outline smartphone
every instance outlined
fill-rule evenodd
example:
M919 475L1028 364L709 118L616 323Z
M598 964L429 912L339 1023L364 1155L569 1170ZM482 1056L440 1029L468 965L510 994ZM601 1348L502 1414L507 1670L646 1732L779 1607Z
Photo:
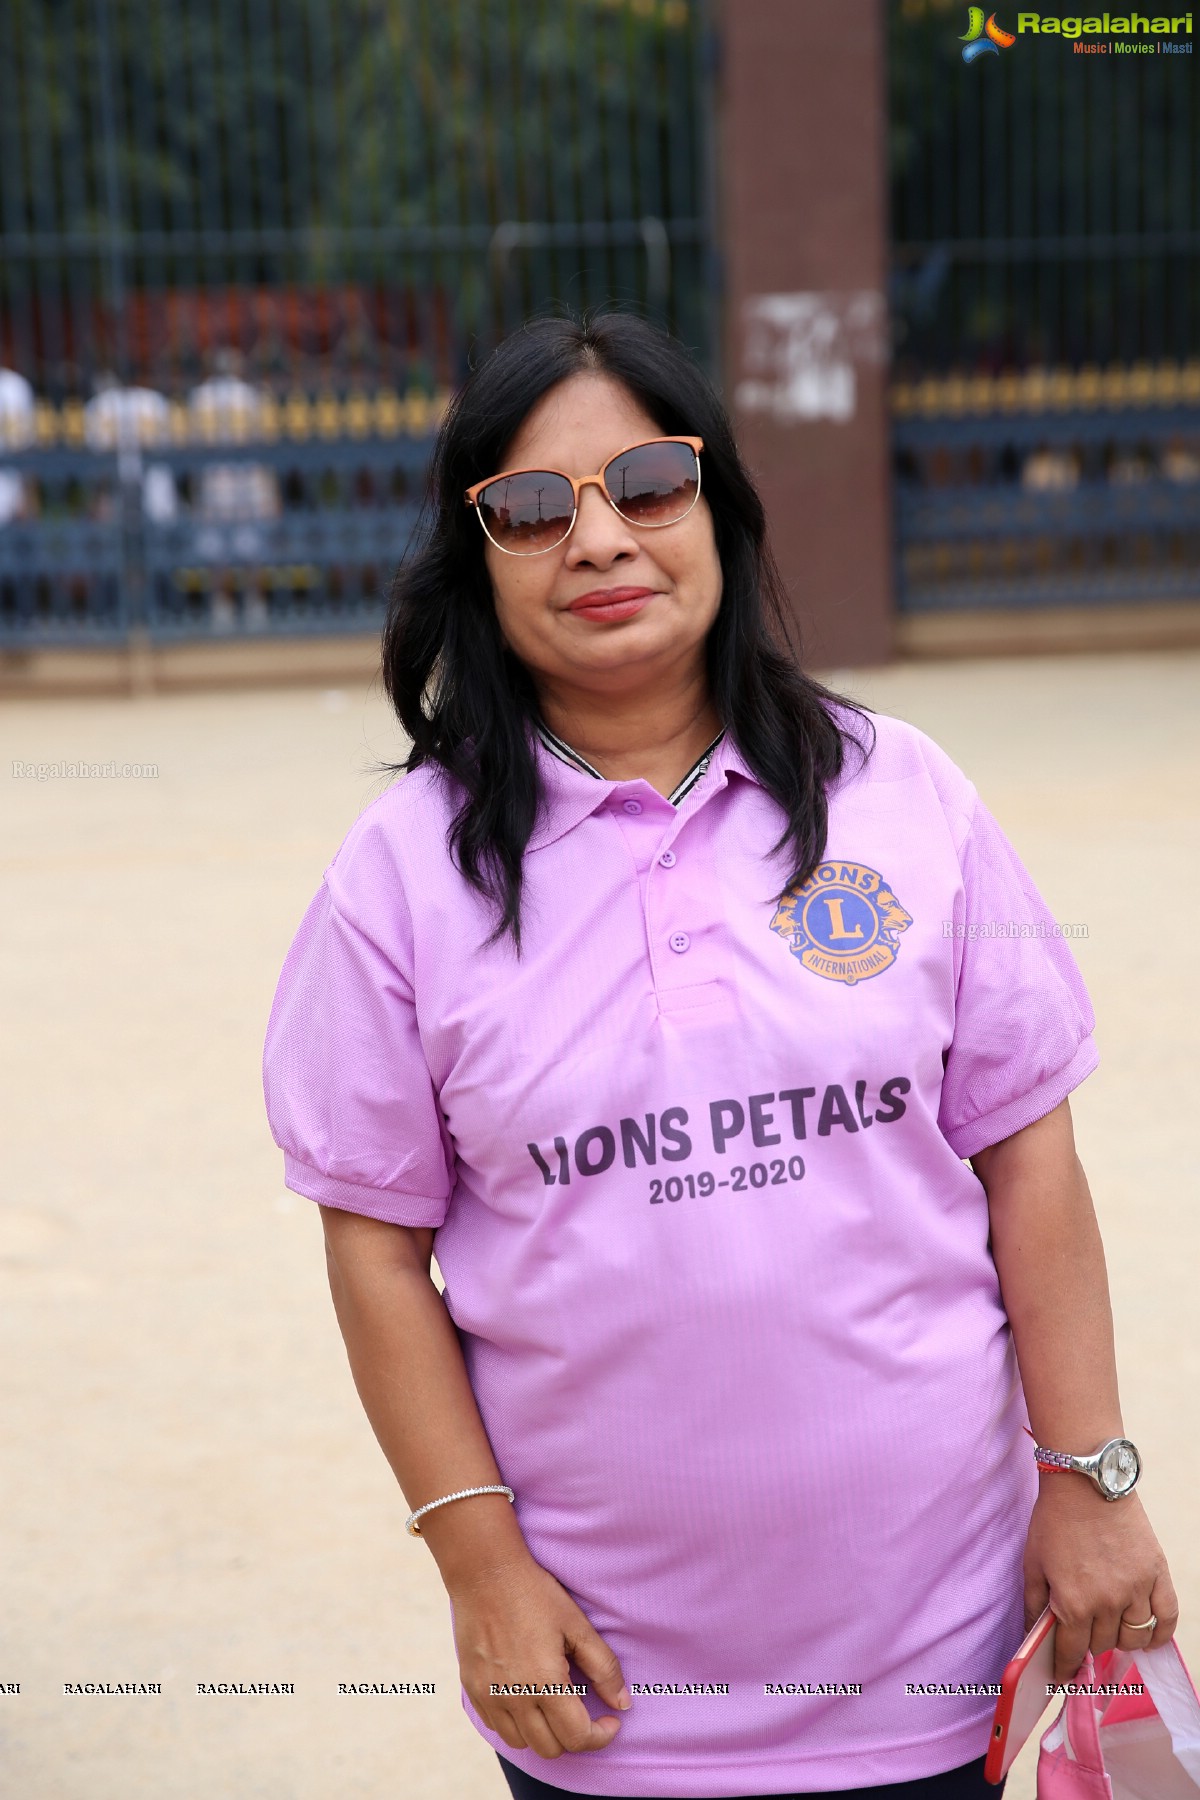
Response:
M1037 1620L1004 1670L984 1770L984 1782L996 1785L1006 1776L1015 1760L1055 1697L1046 1690L1053 1682L1056 1618L1048 1606Z

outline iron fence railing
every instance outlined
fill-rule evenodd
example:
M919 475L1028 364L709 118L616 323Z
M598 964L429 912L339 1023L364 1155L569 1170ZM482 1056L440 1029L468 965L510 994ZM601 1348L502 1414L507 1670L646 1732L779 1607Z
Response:
M888 7L895 502L899 598L903 610L1195 598L1200 591L1200 121L1194 54L1080 57L1068 37L1014 31L1006 48L963 62L967 9L954 0L900 0Z
M0 532L0 644L82 645L120 642L134 626L161 640L244 632L310 633L377 629L390 577L404 554L419 511L435 429L445 399L385 393L316 400L293 392L279 405L263 405L234 432L236 414L213 421L181 407L154 420L117 419L106 444L82 408L39 408L36 427L42 441L25 447L3 469L7 480L20 484L20 503Z
M711 132L714 41L707 0L400 0L198 0L9 0L0 70L0 645L113 641L137 625L153 635L375 628L391 572L408 543L440 407L495 342L535 311L617 305L645 312L681 336L716 376L719 292Z
M1081 371L1030 371L1020 378L928 379L893 390L893 429L898 586L903 611L930 611L984 606L1014 608L1156 599L1200 599L1200 360L1188 365Z

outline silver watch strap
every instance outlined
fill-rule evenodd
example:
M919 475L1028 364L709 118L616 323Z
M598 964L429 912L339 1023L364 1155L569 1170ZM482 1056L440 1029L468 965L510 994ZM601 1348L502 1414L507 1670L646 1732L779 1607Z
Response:
M1080 1460L1067 1453L1050 1450L1035 1443L1034 1452L1035 1460L1040 1463L1047 1463L1057 1468L1072 1471L1076 1470Z

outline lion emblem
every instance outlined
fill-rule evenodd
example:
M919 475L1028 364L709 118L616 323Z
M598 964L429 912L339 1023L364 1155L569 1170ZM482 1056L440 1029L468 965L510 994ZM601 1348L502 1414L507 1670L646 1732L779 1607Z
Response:
M882 973L897 959L901 935L914 921L879 872L861 863L822 861L801 889L789 888L781 898L770 925L805 968L826 979L837 980L849 986Z

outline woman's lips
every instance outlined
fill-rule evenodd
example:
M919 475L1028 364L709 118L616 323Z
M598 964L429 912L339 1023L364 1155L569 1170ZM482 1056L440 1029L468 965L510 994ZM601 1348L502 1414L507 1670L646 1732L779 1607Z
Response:
M633 616L642 610L655 591L643 588L621 587L598 591L584 596L571 603L568 609L576 615L601 622L622 620Z

